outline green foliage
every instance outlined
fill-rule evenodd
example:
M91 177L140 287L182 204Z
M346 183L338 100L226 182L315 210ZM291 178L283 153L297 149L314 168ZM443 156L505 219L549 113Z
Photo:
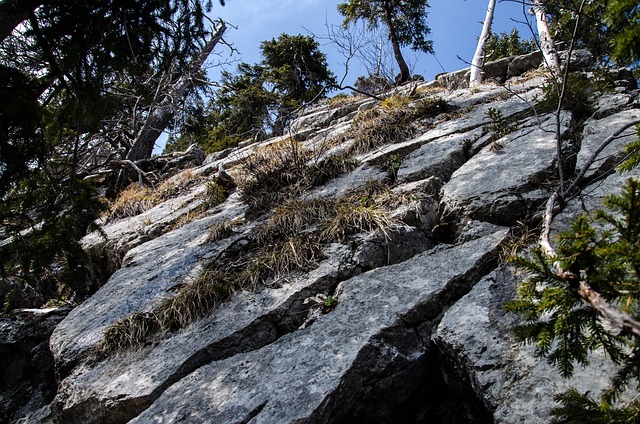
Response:
M486 53L486 60L491 61L506 57L526 54L539 49L534 40L525 40L521 39L518 30L514 28L510 33L503 32L499 34L492 33L487 41L485 49Z
M376 29L382 22L390 32L389 38L396 37L401 46L409 46L414 50L429 53L433 53L433 42L424 38L431 32L426 22L427 14L426 10L429 6L428 1L422 0L401 1L397 0L351 0L347 2L338 4L338 11L344 18L344 26L361 19L365 21L371 29Z
M639 180L630 179L620 195L609 195L604 202L605 209L577 218L569 230L559 235L557 257L551 260L536 249L532 258L514 257L515 264L531 273L531 277L518 286L518 297L506 305L506 309L521 314L524 322L515 328L516 339L534 344L538 355L546 357L550 363L556 366L563 377L571 377L575 364L588 364L591 352L601 348L614 363L620 364L619 370L598 402L573 390L556 396L561 405L555 412L561 422L636 422L640 414L640 403L636 400L626 405L615 405L629 385L640 383L640 339L629 334L618 332L607 326L592 308L580 298L576 279L567 275L577 276L610 303L637 319L640 315L640 190ZM556 261L568 274L558 275L552 263Z
M325 56L319 49L319 45L311 36L281 34L278 38L261 42L262 62L254 65L239 63L235 74L225 71L221 74L221 88L217 91L204 116L196 113L187 123L181 137L194 141L207 152L212 152L235 146L240 141L252 138L256 140L264 138L268 135L281 135L292 117L293 112L301 106L324 96L336 82L333 74L329 71Z
M563 109L571 111L576 121L582 121L590 116L593 110L593 95L595 88L593 83L598 81L590 80L585 74L571 73L567 77L565 92L562 104ZM558 106L561 87L551 78L543 87L543 100L537 104L541 112L546 112L555 111Z
M63 296L79 298L93 292L85 267L88 261L78 242L89 226L105 208L94 187L82 180L111 154L124 154L142 122L131 119L156 100L155 87L183 72L193 55L200 51L205 34L204 15L211 2L179 0L111 0L101 1L53 0L40 3L10 35L0 41L0 95L3 100L0 110L0 227L4 235L16 237L16 241L0 255L1 275L31 286L45 299Z
M626 155L627 159L618 167L622 171L628 171L637 167L640 166L640 125L636 125L636 131L637 139L629 144L625 147Z
M640 9L636 0L604 0L586 2L584 6L581 21L575 41L576 47L589 49L602 63L614 62L618 65L626 66L639 63L640 57ZM580 1L571 1L553 1L545 2L547 10L551 17L551 30L555 33L555 41L564 41L568 47L572 39Z
M487 111L485 117L491 121L483 126L483 131L486 133L491 133L491 148L495 151L502 149L503 147L499 140L517 129L515 125L507 119L505 119L501 111L491 107Z
M605 24L611 27L615 34L611 43L613 49L612 56L617 63L624 64L637 64L640 60L640 8L636 0L609 0L604 17Z
M334 297L330 295L329 295L322 301L323 312L326 313L330 312L336 308L338 304L338 300Z
M401 47L410 46L413 50L428 53L433 53L433 42L426 38L431 31L427 23L427 9L429 5L427 0L351 0L337 5L338 11L344 18L343 24L344 28L350 24L362 20L366 22L370 30L376 30L381 23L388 29L388 35L394 51L395 58L399 65L401 74L398 82L406 82L410 77L408 68L402 56Z

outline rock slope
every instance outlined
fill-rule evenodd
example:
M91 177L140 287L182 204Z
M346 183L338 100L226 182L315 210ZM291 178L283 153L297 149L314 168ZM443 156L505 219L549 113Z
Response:
M468 422L527 423L548 422L553 393L570 385L594 389L607 383L605 373L582 369L572 381L562 381L545 361L534 357L530 348L515 344L508 330L515 320L501 309L522 276L499 260L521 222L531 222L548 197L556 182L555 115L534 107L542 99L545 76L539 71L510 70L505 85L487 84L477 89L455 88L456 74L444 79L447 83L414 83L393 94L406 100L399 108L411 119L400 138L362 148L354 126L367 115L373 121L394 112L392 104L354 98L343 106L327 103L304 112L291 126L296 139L270 140L229 151L188 172L209 181L221 165L241 183L243 166L268 146L293 145L306 150L309 169L318 169L323 159L349 156L350 165L301 190L286 189L289 201L318 202L360 193L343 201L367 208L378 199L369 187L385 184L385 209L392 223L386 232L356 231L323 243L315 265L261 279L252 290L237 290L203 317L178 328L171 328L117 352L99 353L105 336L114 325L133 316L149 316L185 285L194 284L206 263L222 262L258 240L264 222L281 212L275 207L255 211L241 186L223 202L211 207L202 201L206 186L198 183L183 196L164 202L141 214L103 225L105 238L93 233L84 240L94 257L116 258L117 269L98 293L71 311L55 330L50 341L60 385L52 405L23 418L27 422L93 423L191 423ZM577 174L598 143L621 125L640 120L638 90L622 90L594 95L594 109L584 118L565 110L559 115L567 172ZM624 145L635 138L631 127L603 153L602 158L589 171L589 188L557 218L560 227L583 208L593 208L629 175L610 174ZM234 222L226 236L212 239L210 230ZM444 110L424 110L436 98ZM303 232L317 235L318 229L310 224ZM600 371L611 365L593 363ZM520 59L513 67L533 62Z

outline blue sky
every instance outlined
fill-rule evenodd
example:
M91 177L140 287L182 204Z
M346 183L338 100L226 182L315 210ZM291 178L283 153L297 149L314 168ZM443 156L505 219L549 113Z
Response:
M220 48L215 60L222 61L236 60L225 65L227 70L234 72L238 60L253 64L261 60L259 49L261 41L273 39L284 33L323 36L327 34L326 23L338 25L343 21L335 6L342 1L324 0L226 0L226 6L222 8L216 0L210 18L220 17L238 29L230 28L225 37L240 53L230 58L228 49ZM406 61L415 64L414 73L422 75L427 81L432 80L437 73L450 72L469 66L457 56L470 63L486 12L488 0L429 0L428 21L431 31L430 38L434 43L435 55L417 54L406 50ZM523 38L531 38L528 26L518 25L515 21L525 21L520 0L498 0L493 26L493 32L509 32L516 26ZM326 54L329 67L339 80L344 76L344 57L329 43L319 40L322 52ZM352 67L345 81L345 85L352 85L358 76L365 74L363 70ZM219 79L220 67L209 67L209 76L214 82ZM160 153L166 142L166 135L158 141L154 153Z
M282 33L309 35L309 32L321 36L327 33L325 22L332 24L339 24L343 21L335 6L341 1L321 0L228 0L223 8L216 1L211 17L221 17L238 28L228 31L227 39L240 51L240 60L253 64L260 61L259 46L261 41L276 38ZM411 51L407 51L407 61L415 63L415 73L423 75L426 80L431 80L436 73L454 71L468 66L458 56L470 63L474 51L477 38L480 33L487 6L487 0L430 0L428 22L431 29L430 39L434 42L435 55L420 54L416 56ZM493 28L494 32L509 32L514 26L518 27L522 37L530 38L530 32L528 28L515 22L524 20L522 5L517 1L499 1L496 8ZM321 50L326 54L331 70L340 78L344 73L343 58L332 45L322 42ZM358 75L359 70L355 69L348 75L347 82L352 83ZM236 65L229 65L228 69L233 70ZM223 56L228 57L227 52L223 52ZM213 70L212 76L218 74Z

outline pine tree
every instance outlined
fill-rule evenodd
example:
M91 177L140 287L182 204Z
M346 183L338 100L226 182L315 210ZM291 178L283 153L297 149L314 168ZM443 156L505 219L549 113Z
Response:
M413 50L432 54L433 50L432 42L425 37L430 33L430 29L426 22L427 14L426 8L430 7L427 0L351 0L347 2L338 4L338 11L345 18L343 23L344 27L359 20L365 20L370 28L375 30L381 22L387 28L389 39L392 45L395 58L400 70L400 74L396 82L403 83L410 79L410 72L400 48L410 45Z
M536 345L536 354L547 358L565 378L572 376L576 364L588 364L590 353L601 348L613 362L619 365L617 374L612 377L610 387L596 400L588 393L580 393L574 389L555 395L560 405L552 413L561 423L636 423L640 418L640 400L635 397L629 404L619 402L625 390L636 391L640 380L640 327L637 322L640 317L640 181L631 178L620 194L607 196L603 204L605 208L576 218L568 230L558 236L557 258L549 257L539 249L534 250L532 257L514 257L515 264L531 273L531 277L519 286L517 298L506 305L507 310L519 313L525 322L514 329L517 340Z

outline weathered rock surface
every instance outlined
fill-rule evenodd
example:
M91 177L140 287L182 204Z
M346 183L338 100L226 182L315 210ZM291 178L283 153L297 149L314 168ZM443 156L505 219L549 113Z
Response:
M443 317L434 337L434 341L454 371L449 375L450 379L468 381L482 400L488 410L493 412L494 422L506 424L548 422L550 409L555 405L547 400L550 395L574 387L582 392L592 390L595 394L607 386L609 374L615 368L598 354L587 368L578 367L573 378L569 380L559 378L557 369L543 359L534 357L533 346L523 346L514 341L510 330L517 322L516 317L508 315L503 309L503 302L514 298L516 283L523 277L513 275L512 270L503 267L491 273L473 288L471 292L454 305Z
M532 118L519 125L519 129L488 145L454 172L448 183L443 186L441 196L441 207L443 222L455 221L460 222L468 218L488 221L502 225L513 225L519 220L533 213L548 198L548 194L541 189L544 183L553 177L556 166L555 120L549 115L537 118ZM561 118L561 135L566 132L570 124L570 114L566 113Z
M417 256L399 264L372 271L341 283L336 295L339 303L335 310L319 319L309 328L297 331L264 348L204 366L176 384L133 422L251 422L262 423L287 422L324 422L366 416L368 408L376 406L376 387L386 393L393 393L388 389L397 388L406 393L413 386L420 385L421 345L406 346L404 338L412 332L411 328L427 325L439 315L442 309L452 302L474 283L506 234L504 230L461 246L445 246ZM386 400L386 406L390 407L405 400L401 398ZM384 416L384 411L377 409L378 417Z
M556 371L526 348L517 346L508 334L515 318L504 313L501 304L512 296L520 277L496 262L502 244L517 221L530 222L558 182L554 117L533 112L545 80L538 73L509 79L504 87L485 85L474 90L460 89L465 70L441 77L441 83L414 83L399 90L419 98L439 97L455 109L421 125L415 137L355 157L358 167L300 195L301 199L332 199L371 185L389 184L389 216L401 222L386 236L364 232L324 246L323 259L314 270L293 273L250 292L238 291L207 316L180 329L156 335L144 345L103 357L94 354L108 327L134 312L150 312L179 287L191 283L204 264L252 241L255 229L270 216L248 217L239 192L189 223L185 218L201 204L201 185L140 215L105 224L106 241L98 234L89 235L83 243L98 253L117 258L117 269L98 293L76 308L56 328L49 342L60 381L52 404L31 414L27 422L94 423L167 423L176 422L309 423L360 422L525 423L548 422L553 392L569 385L597 390L605 380L594 382L587 368L569 382L560 381ZM637 92L600 95L596 100L594 114L579 128L568 111L561 114L562 144L568 178L613 130L638 120ZM378 100L362 99L333 108L327 104L304 111L291 126L305 148L319 152L314 160L349 150L351 119L362 110L379 107ZM236 166L258 149L280 139L273 139L221 153L189 172L196 176L211 176L222 164L232 177L243 178ZM571 202L556 221L560 229L584 207L594 208L629 176L615 174L584 191L582 201ZM527 57L511 58L494 65L497 79L519 75L540 64L539 53ZM619 159L622 146L633 138L631 129L610 145L588 178L604 177ZM229 237L211 243L208 232L213 223L238 221ZM510 131L497 140L487 127L497 112ZM591 67L588 55L579 54L575 66ZM351 201L367 206L370 196Z

